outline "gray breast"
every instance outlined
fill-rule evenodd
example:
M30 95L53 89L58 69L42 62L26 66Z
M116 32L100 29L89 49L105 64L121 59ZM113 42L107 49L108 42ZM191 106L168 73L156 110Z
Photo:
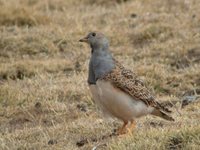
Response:
M114 63L113 59L111 55L108 51L100 51L102 52L97 54L95 53L93 54L91 58L92 67L93 73L94 71L95 80L99 79L100 78L107 73L109 73L114 67L115 66Z

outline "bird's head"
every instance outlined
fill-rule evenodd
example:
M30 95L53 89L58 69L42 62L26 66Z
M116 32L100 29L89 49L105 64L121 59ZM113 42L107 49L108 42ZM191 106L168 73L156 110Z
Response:
M90 32L87 36L79 40L80 42L84 42L88 43L91 47L93 51L96 50L107 50L109 46L109 42L108 39L103 35L105 34L94 32Z

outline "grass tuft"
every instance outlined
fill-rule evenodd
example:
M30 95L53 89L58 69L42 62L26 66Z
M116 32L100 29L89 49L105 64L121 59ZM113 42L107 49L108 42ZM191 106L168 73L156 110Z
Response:
M0 25L3 26L14 26L12 25L21 26L28 26L30 27L38 25L42 25L50 23L50 18L44 15L39 14L35 13L33 13L33 11L31 7L14 7L13 5L9 6L1 5L0 8Z

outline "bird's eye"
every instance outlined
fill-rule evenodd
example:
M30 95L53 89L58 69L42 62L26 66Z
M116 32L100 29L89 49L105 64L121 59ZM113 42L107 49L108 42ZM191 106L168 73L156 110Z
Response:
M92 33L92 36L95 37L96 35L96 33Z

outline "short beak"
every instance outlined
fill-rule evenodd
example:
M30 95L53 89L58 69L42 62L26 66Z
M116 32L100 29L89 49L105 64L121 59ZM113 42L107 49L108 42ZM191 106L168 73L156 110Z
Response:
M84 42L88 43L88 37L85 37L81 39L80 38L79 42Z

